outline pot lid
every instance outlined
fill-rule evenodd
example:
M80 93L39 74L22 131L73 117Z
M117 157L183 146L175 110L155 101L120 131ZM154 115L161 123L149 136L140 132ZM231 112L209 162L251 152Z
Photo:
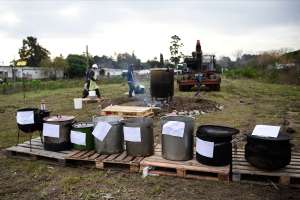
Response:
M287 141L291 139L290 135L280 132L276 138L274 137L265 137L253 135L249 134L251 135L247 135L247 138L260 140L261 141Z
M76 117L72 116L68 116L60 115L56 115L58 116L53 116L47 117L43 119L44 121L53 122L60 122L72 120Z
M78 123L73 124L73 128L89 128L94 126L95 125L91 122L76 122Z
M199 126L197 132L197 136L200 135L205 135L217 138L232 137L232 135L238 134L239 132L239 130L234 128L224 126L210 125L202 125L204 126Z

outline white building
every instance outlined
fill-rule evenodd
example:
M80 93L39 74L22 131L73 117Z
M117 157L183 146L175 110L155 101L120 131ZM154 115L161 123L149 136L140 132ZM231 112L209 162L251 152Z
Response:
M63 78L64 74L63 70L55 70L51 68L31 67L20 67L4 66L0 66L0 78L7 78L12 79L15 74L16 78L23 78L23 76L27 79L47 79L56 77L57 78Z

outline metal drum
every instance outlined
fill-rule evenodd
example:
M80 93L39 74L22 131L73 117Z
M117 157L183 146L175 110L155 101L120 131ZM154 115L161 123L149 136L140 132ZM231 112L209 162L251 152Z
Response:
M94 149L94 138L92 134L93 129L94 125L92 122L80 122L73 124L72 127L70 139L71 139L71 143L73 143L73 148L79 150L90 150Z
M194 122L193 118L184 116L168 116L166 117L162 117L161 120L162 133L161 137L162 145L162 154L163 158L170 160L174 160L179 161L189 160L193 158L193 140Z
M152 98L161 99L169 99L171 100L174 94L174 71L173 69L165 68L154 68L156 69L151 69L150 88L151 96Z
M207 125L203 125L198 128L196 135L196 157L197 161L203 164L215 166L224 166L230 164L232 159L232 146L231 141L233 135L239 133L238 129L223 126Z
M154 150L153 126L153 122L151 118L131 118L133 119L128 119L123 121L124 125L123 129L124 135L124 139L126 142L126 150L128 155L135 156L149 156L153 154Z
M102 116L98 117L94 117L93 120L95 128L97 124L99 122L105 122L110 124L111 126L109 130L106 135L102 141L94 137L95 147L97 153L109 154L113 154L122 152L124 150L123 129L121 121L124 118L117 116Z
M245 147L245 159L252 165L260 169L267 170L276 170L284 167L290 163L291 159L291 149L290 136L283 133L279 133L278 137L274 138L268 137L263 137L252 135L247 135L247 143Z
M75 116L63 116L59 115L61 116L52 116L44 118L43 130L44 144L44 148L45 150L54 151L60 151L70 149L72 145L71 146L70 139L70 133L72 126L72 122L73 124ZM50 126L52 125L59 125L57 126ZM58 127L58 129L55 128Z

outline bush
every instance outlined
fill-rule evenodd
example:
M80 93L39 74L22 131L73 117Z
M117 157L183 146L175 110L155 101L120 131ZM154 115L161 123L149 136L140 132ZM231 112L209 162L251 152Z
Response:
M258 78L258 74L256 69L251 67L244 67L246 68L241 68L231 69L227 71L224 72L224 75L229 78L249 78L251 79Z

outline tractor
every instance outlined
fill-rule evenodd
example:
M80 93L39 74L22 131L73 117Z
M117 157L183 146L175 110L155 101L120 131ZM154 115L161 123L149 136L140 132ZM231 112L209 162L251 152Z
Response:
M177 81L179 88L180 91L191 91L196 85L196 77L197 73L202 75L201 85L205 85L207 89L213 91L219 91L220 89L221 77L216 73L215 66L216 66L215 59L215 55L202 55L201 45L199 40L197 40L196 48L196 52L192 52L192 56L187 56L184 60L185 66L181 75L178 76Z

